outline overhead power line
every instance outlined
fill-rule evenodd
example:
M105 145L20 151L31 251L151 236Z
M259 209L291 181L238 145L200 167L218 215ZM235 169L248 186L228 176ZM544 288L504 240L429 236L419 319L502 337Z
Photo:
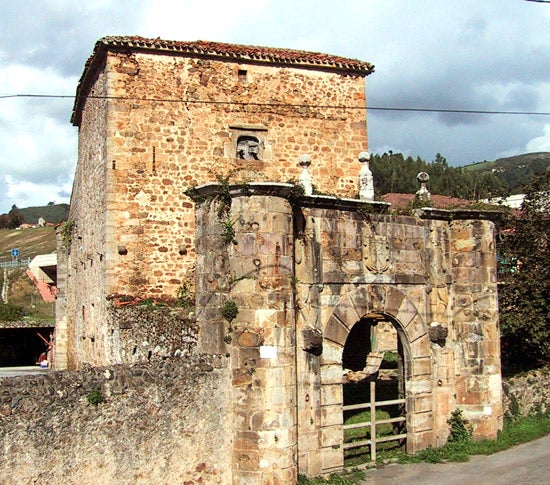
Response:
M102 96L88 95L87 99L119 100L149 102L159 102L212 105L230 105L245 106L268 107L312 108L323 109L343 109L413 112L444 113L467 114L513 115L546 116L550 116L550 112L526 111L490 110L466 109L440 108L408 107L370 106L326 105L306 104L278 103L263 103L230 101L220 100L197 100L166 98L150 98L134 97L112 96ZM75 99L74 95L21 94L14 94L12 95L0 95L0 99L19 98L43 98L66 99Z
M447 113L481 114L517 115L525 115L550 116L550 112L515 111L485 110L450 109L436 108L410 108L388 107L367 107L366 110L395 111L422 112Z

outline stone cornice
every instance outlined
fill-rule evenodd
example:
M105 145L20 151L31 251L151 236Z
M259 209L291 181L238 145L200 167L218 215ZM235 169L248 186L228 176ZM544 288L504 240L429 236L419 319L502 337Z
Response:
M235 184L228 187L229 194L233 197L258 195L263 196L274 196L284 198L301 207L344 210L355 211L365 208L374 214L386 212L391 205L390 203L375 201L363 201L358 199L344 198L322 195L313 195L309 196L303 195L299 187L293 184L272 182L268 183L262 182L253 182L246 184ZM219 183L210 183L198 186L186 192L193 200L197 201L203 198L214 197L222 192L223 186Z
M430 219L451 221L454 220L489 220L494 222L499 220L503 217L503 213L499 211L483 210L453 209L451 210L425 207L427 208L415 209L415 215L423 219Z

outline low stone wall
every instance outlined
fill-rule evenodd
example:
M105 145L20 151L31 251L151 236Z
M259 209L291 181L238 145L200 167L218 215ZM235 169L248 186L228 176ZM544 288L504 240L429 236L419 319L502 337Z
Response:
M525 416L535 414L544 414L550 412L550 365L504 379L503 386L503 401L506 414L510 416Z
M223 358L174 359L134 366L88 367L74 372L52 372L47 374L0 379L0 484L25 483L61 483L158 484L231 483L231 434L222 431L231 429L230 415L229 371Z

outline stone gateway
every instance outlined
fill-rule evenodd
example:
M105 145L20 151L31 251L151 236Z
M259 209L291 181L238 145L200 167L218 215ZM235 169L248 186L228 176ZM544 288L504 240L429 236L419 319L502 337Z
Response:
M201 349L208 354L229 354L232 368L234 454L265 477L270 467L276 476L282 473L281 464L311 475L342 469L344 456L343 409L343 366L345 350L353 331L365 323L391 322L397 332L402 363L403 394L405 399L407 450L412 452L446 443L449 430L447 419L459 407L474 426L474 436L494 438L502 425L501 386L493 224L480 213L423 209L414 217L383 214L383 203L311 195L293 198L291 185L254 183L229 187L231 210L227 213L235 228L230 242L224 236L225 219L220 220L219 203L222 186L211 184L195 189L197 205L197 319ZM239 312L229 324L218 310L228 301L235 302ZM364 356L359 368L368 368L368 356L356 347L356 354Z

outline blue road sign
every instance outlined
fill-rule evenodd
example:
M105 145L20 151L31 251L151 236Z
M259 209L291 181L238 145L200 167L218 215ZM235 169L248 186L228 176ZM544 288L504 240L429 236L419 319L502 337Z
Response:
M13 249L11 249L11 256L14 257L14 258L19 256L19 249L15 248Z

